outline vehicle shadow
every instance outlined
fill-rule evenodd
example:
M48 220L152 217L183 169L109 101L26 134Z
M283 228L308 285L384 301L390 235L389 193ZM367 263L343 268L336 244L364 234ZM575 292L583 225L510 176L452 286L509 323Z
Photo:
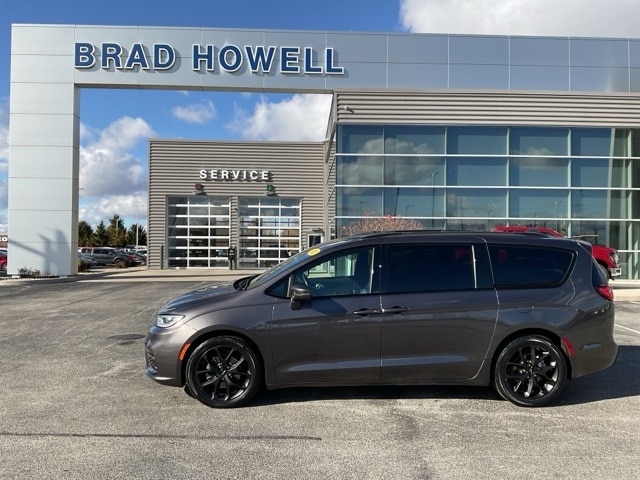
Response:
M252 406L266 406L270 405L325 400L338 400L437 399L459 399L504 401L492 387L460 386L364 386L362 387L325 387L289 388L261 392L252 402ZM552 406L561 406L576 405L619 398L640 396L640 381L637 381L637 367L640 363L640 346L628 346L624 345L619 347L616 363L609 369L568 382L559 399Z
M627 397L640 396L640 382L638 378L638 365L640 365L640 346L634 345L620 345L618 351L617 359L613 366L605 370L568 382L563 393L554 405L573 405Z

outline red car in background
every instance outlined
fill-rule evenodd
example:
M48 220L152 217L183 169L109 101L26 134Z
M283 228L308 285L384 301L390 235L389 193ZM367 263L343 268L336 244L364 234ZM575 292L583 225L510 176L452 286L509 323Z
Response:
M6 272L7 268L7 256L4 252L0 252L0 271L5 272Z
M619 266L619 257L618 253L614 248L592 244L592 254L605 274L611 279L621 275L621 269ZM536 232L558 237L565 237L565 235L550 228L544 227L514 226L498 226L493 228L493 231L513 233Z

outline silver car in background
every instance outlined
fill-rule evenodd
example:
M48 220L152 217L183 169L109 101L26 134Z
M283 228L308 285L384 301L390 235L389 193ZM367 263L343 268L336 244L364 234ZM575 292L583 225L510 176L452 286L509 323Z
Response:
M535 407L553 403L568 380L608 368L614 363L618 348L613 338L614 310L612 290L594 260L588 243L573 239L551 238L538 234L512 234L489 232L437 232L413 231L361 235L315 245L261 274L187 293L164 304L154 316L146 341L146 375L160 383L184 388L201 402L212 407L234 407L248 403L263 384L269 389L297 386L374 385L493 385L502 397L520 406Z

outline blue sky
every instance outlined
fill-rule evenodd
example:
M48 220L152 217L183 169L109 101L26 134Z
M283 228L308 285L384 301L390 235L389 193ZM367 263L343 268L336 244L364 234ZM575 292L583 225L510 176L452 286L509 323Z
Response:
M346 31L361 31L583 36L640 37L640 28L637 24L639 0L451 0L237 0L233 2L210 0L111 0L107 2L32 0L2 0L0 7L0 157L0 233L10 233L7 217L10 51L11 23L110 25L132 25ZM94 225L116 213L124 217L127 227L139 217L141 224L146 225L147 166L147 138L247 139L262 140L322 140L329 107L327 96L214 92L199 92L84 89L81 95L81 122L80 219ZM304 110L306 121L299 121Z

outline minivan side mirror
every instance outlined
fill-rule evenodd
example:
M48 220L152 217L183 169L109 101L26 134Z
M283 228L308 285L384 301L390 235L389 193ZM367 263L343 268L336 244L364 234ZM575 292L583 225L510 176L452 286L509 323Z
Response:
M297 284L292 286L291 291L292 293L290 301L290 305L292 310L300 310L302 302L310 300L312 296L309 287L303 284Z

